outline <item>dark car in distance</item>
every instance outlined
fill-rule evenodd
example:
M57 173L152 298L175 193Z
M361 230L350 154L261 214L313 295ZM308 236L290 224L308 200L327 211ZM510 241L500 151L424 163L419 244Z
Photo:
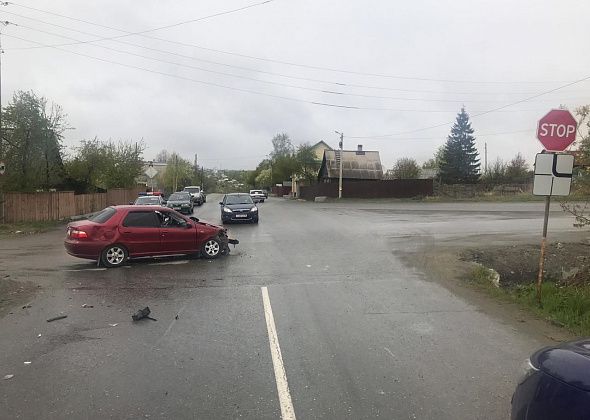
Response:
M221 217L222 223L239 222L244 222L259 223L259 213L258 208L248 193L231 193L224 196L223 200L219 203L221 207Z
M562 419L575 420L590 419L590 339L584 339L544 348L535 352L527 361L525 374L520 381L512 398L512 420L545 420Z
M168 197L167 203L167 207L171 208L179 212L186 214L192 214L194 209L194 202L192 197L190 193L186 192L175 192Z
M108 207L87 220L73 222L68 224L66 237L64 244L68 253L76 257L95 260L107 267L121 266L129 258L185 254L197 254L210 259L229 253L229 243L237 244L237 240L230 240L227 235L227 230L222 227L202 222L195 218L187 218L177 212L164 207L128 205Z

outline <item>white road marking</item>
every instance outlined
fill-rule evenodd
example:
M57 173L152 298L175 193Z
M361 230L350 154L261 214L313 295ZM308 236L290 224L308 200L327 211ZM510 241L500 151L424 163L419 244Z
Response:
M281 416L283 420L295 420L296 418L291 397L284 365L280 348L269 296L267 287L261 287L264 309L270 348L271 352L277 389L281 411Z
M396 359L395 355L393 353L389 348L385 347L384 346L384 350L391 355L392 358Z

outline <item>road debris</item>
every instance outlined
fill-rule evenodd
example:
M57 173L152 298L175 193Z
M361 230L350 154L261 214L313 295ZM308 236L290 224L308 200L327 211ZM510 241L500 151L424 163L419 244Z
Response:
M132 316L133 321L138 321L145 318L155 321L157 321L156 319L152 318L149 316L151 312L149 308L149 307L146 306L145 308L139 310L134 314Z
M47 319L47 322L52 322L58 320L64 319L67 318L67 315L60 315L62 316L58 316L51 318Z
M8 374L4 376L3 379L6 380L12 379L15 376L12 374Z
M31 304L27 304L23 306L22 309L24 309L31 308L32 306Z
M117 323L112 323L114 324L109 324L109 326L114 327L115 327L119 324Z
M178 313L175 317L175 320L178 320L179 319L179 315Z
M81 305L81 308L94 308L94 306L92 305L85 304Z
M43 334L38 334L37 338L38 337L39 339L42 335Z
M25 365L29 365L33 362L29 361L25 361L24 363Z

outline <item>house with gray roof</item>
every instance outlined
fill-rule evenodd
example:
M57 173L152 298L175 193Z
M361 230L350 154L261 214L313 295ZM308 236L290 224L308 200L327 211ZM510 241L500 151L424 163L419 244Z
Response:
M345 150L341 152L338 150L325 150L318 176L318 180L325 183L338 182L339 178L340 154L342 152L343 180L352 181L372 181L377 181L383 179L383 169L378 151L364 151L362 145L358 145L357 150Z

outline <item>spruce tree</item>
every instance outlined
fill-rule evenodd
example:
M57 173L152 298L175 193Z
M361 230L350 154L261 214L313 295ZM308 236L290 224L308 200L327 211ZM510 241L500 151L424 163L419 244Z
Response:
M466 184L476 183L479 179L479 175L480 162L478 156L478 152L475 146L475 138L473 135L474 131L469 121L469 117L464 108L462 108L453 126L445 144L440 165L440 177L443 182L449 184L468 183Z

